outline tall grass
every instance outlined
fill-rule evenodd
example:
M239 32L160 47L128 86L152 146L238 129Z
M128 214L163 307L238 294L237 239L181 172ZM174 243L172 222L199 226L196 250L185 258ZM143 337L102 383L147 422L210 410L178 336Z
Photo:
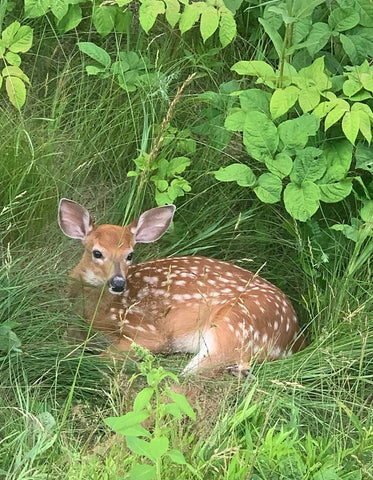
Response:
M151 148L157 133L153 126L162 122L178 85L202 63L204 78L195 82L175 108L172 121L180 129L192 125L198 115L198 106L193 100L193 92L214 87L216 81L207 62L195 53L193 64L179 60L181 47L173 37L160 44L159 68L170 82L152 92L138 91L129 95L111 82L87 77L73 38L64 41L45 64L56 38L40 37L38 57L27 59L35 74L29 102L22 115L6 108L0 112L0 131L2 139L2 160L0 164L1 227L0 318L0 479L44 478L123 479L134 459L121 438L113 436L103 422L105 417L124 413L130 407L138 384L128 384L136 365L109 361L105 357L66 344L62 338L67 324L81 322L64 296L66 274L79 258L81 248L61 236L56 221L57 200L64 195L85 204L99 221L121 222L130 201L146 207L154 205L152 186L146 185L145 194L138 199L136 188L126 175L140 151ZM195 391L198 422L172 422L172 441L199 473L199 478L250 479L307 478L318 480L371 478L373 441L372 416L373 351L371 273L369 259L358 257L365 251L355 249L336 232L318 231L316 223L298 227L282 216L282 210L261 205L244 189L216 184L208 172L227 162L234 153L229 145L224 152L211 148L201 136L188 174L193 192L178 201L175 225L159 245L137 250L137 260L167 254L205 254L232 261L260 273L286 291L296 303L309 344L306 350L281 361L253 366L252 376L245 380L224 376L213 381L190 379L187 387ZM196 478L190 470L165 464L164 478ZM165 367L178 374L187 360L179 356L158 359Z

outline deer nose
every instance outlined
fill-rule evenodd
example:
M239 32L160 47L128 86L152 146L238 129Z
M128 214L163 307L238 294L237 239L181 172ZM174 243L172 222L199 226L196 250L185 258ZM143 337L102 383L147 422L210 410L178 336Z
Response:
M119 293L123 292L126 286L126 281L123 276L117 275L113 277L112 277L109 283L110 287L109 288L112 293Z

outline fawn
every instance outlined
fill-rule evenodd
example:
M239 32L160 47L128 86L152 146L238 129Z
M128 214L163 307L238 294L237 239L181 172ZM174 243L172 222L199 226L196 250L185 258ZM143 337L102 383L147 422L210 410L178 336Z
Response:
M68 237L81 240L86 248L81 260L69 275L79 281L80 288L74 287L74 296L83 295L83 316L98 330L106 332L113 344L114 350L129 351L133 341L155 353L171 353L182 352L196 354L185 368L183 373L205 372L209 368L213 371L221 367L230 368L232 373L237 375L247 373L253 361L276 360L304 348L305 340L299 329L297 318L290 301L281 290L259 276L232 264L214 259L196 256L157 259L135 265L131 264L135 243L149 243L157 240L166 232L173 218L175 206L169 205L154 208L142 213L140 217L125 227L113 225L94 225L87 210L77 203L67 199L61 199L59 207L59 226Z

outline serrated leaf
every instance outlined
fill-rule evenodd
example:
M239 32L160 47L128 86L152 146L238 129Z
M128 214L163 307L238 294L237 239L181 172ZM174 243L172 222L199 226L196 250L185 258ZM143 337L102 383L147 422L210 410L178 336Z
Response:
M305 181L300 186L293 183L289 183L284 190L284 198L285 208L292 217L303 222L307 221L319 208L320 190L316 184L310 181Z
M95 27L97 31L101 36L105 36L109 34L114 28L116 15L117 11L117 7L112 5L97 4L94 7L92 14L92 20Z
M20 78L11 76L7 76L5 79L5 83L6 89L10 102L19 110L24 104L26 99L26 88L24 82Z
M80 51L88 56L103 66L103 67L108 68L111 63L111 59L109 54L105 50L91 42L78 42L77 45Z
M213 35L219 26L220 14L214 6L206 4L206 7L202 10L200 22L200 29L202 38L204 42Z
M342 128L343 132L348 140L354 145L359 130L360 122L360 116L359 112L355 111L349 111L351 112L346 112L342 120Z
M227 9L223 9L225 10L221 10L220 16L219 37L220 42L223 48L232 42L235 37L237 32L237 28L235 19L231 11Z
M271 204L276 203L280 200L281 196L282 188L282 184L281 179L277 176L271 173L264 173L258 178L257 182L257 186L253 189L258 197L262 202Z
M226 167L222 167L218 170L212 172L217 180L225 182L235 181L239 185L245 187L249 187L254 186L256 182L256 178L251 168L246 165L238 163L230 165Z
M140 16L140 23L145 32L148 33L153 26L158 15L165 13L165 5L163 1L159 0L145 0L140 6L139 12Z
M264 161L268 156L272 157L275 153L277 149L279 141L279 137L276 126L264 113L254 111L251 114L246 116L243 134L243 141L249 154L259 161Z
M116 417L109 417L103 420L111 429L118 433L128 436L140 436L151 437L150 433L140 424L149 417L149 413L145 411L131 412L131 411L126 414L122 416Z
M154 465L144 464L135 464L135 465L131 467L131 469L129 473L128 480L155 480L157 476L156 470Z
M70 5L67 13L61 20L57 22L57 28L60 33L65 33L77 27L80 23L82 19L82 11L79 5Z
M171 391L168 394L169 396L173 401L179 408L183 413L193 420L196 420L196 416L194 411L193 409L184 395Z
M199 2L193 2L193 3L185 5L179 21L179 26L181 34L183 34L187 31L191 29L199 19L201 14L201 10L200 7Z
M166 8L166 18L170 25L174 28L180 18L180 3L176 0L165 0Z
M312 182L321 178L326 170L326 163L325 159L322 155L322 150L312 147L307 147L298 152L294 161L294 165L290 177L291 181L297 184L300 184L307 180Z
M294 86L289 86L283 89L278 89L273 92L270 103L270 109L273 120L281 116L289 111L291 107L293 107L297 100L300 92L298 88Z
M154 389L150 387L145 387L137 394L135 400L134 399L133 410L136 412L141 411L146 407L148 406L151 399L154 393Z
M274 77L275 75L273 68L270 65L263 61L239 61L234 64L230 69L241 75L256 76L261 78Z
M18 54L8 51L5 56L6 61L10 64L10 65L19 67L22 61L20 56Z

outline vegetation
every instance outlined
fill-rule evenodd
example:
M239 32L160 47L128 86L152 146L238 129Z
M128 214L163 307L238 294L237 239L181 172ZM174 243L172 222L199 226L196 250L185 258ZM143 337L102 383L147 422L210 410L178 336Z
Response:
M200 1L154 0L109 2L29 0L14 2L0 0L1 109L0 216L0 479L59 479L264 479L356 480L372 478L373 466L373 303L371 266L373 202L372 162L373 10L369 0L277 0L262 3L255 0ZM150 206L175 202L178 208L171 231L155 246L136 249L136 261L159 256L198 253L228 260L258 272L284 290L293 300L309 344L305 350L284 360L254 365L250 378L181 379L180 391L174 388L186 359L179 356L154 358L140 349L141 362L111 360L88 349L86 343L77 350L62 340L67 324L81 322L63 293L68 273L82 252L61 235L56 222L57 200L64 195L86 205L99 221L125 223ZM193 409L182 393L188 390Z

